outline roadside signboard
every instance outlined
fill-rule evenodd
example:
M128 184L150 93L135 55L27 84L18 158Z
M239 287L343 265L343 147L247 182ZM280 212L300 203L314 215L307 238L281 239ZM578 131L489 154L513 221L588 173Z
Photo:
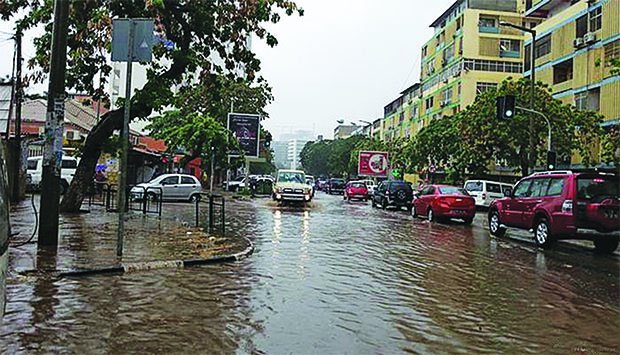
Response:
M230 113L228 115L228 128L237 140L241 150L245 155L247 157L259 157L260 125L260 115L254 114ZM234 151L229 154L230 157L239 157L242 152L234 152Z
M111 57L112 61L127 62L152 62L152 48L154 41L154 19L113 19L112 48L112 53ZM132 51L128 50L129 37L133 37L132 42ZM129 28L133 25L133 29Z
M359 151L358 174L360 176L387 177L389 168L389 155L387 152Z

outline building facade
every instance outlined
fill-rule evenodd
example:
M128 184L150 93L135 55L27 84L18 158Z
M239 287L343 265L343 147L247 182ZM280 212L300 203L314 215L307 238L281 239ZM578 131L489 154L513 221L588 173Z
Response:
M540 18L544 20L535 28L537 33L535 53L535 63L536 79L549 85L555 98L581 109L593 110L601 113L605 118L603 126L609 128L620 125L620 75L612 71L612 60L620 60L620 0L584 0L578 1L535 0L526 1L526 18ZM526 59L524 76L531 76L531 64ZM525 44L528 57L531 45L531 38L529 34Z
M351 136L355 130L359 128L359 126L355 125L349 125L339 124L334 130L334 139L343 139L347 138Z
M289 169L296 169L299 167L301 167L300 156L302 150L308 141L299 139L291 139L288 143L287 154L287 158L289 165Z

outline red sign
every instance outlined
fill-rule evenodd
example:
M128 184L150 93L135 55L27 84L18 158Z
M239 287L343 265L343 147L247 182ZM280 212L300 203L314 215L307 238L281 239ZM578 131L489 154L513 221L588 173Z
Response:
M358 175L363 176L386 177L388 173L389 165L389 157L387 152L360 151L359 155L358 170Z

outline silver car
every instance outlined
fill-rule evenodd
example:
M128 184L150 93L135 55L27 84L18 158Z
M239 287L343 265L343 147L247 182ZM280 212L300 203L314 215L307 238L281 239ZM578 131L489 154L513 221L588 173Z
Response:
M181 200L194 201L199 200L202 189L200 182L195 176L184 174L164 174L155 178L148 182L139 184L131 189L131 196L135 199L140 199L144 198L144 193L149 198L156 200L162 197L163 200Z

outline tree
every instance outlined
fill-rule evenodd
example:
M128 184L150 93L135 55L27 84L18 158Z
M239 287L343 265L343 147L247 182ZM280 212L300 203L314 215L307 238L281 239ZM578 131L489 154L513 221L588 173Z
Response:
M327 160L326 158L330 152L330 145L331 141L323 140L315 142L308 142L303 148L300 154L300 159L302 166L306 172L317 177L320 176L325 176L329 175Z
M526 79L506 79L496 90L489 90L477 96L476 100L464 110L453 116L433 121L416 136L411 146L412 166L419 168L432 163L446 169L454 180L461 179L465 173L473 175L481 175L489 172L489 165L499 161L510 167L519 167L524 176L530 169L528 160L529 134L529 114L519 110L512 120L500 120L496 118L496 96L510 94L516 96L517 106L528 107L530 94L529 83ZM561 101L553 98L547 86L537 82L535 93L535 110L543 113L551 120L552 140L560 161L569 161L573 151L579 152L585 165L590 165L594 160L591 144L600 136L601 115L591 111L580 111L569 105L563 105ZM537 142L536 155L538 162L544 162L546 149L547 123L539 116L535 114L533 131Z
M254 34L272 46L277 45L277 40L265 27L265 23L278 23L283 11L287 16L296 13L303 16L303 10L292 1L280 0L246 0L242 1L226 0L153 0L119 1L94 0L71 2L69 20L67 76L67 87L75 91L87 93L98 99L106 96L104 87L112 68L107 62L110 46L112 18L156 18L156 31L161 43L153 49L155 59L149 66L146 85L132 96L132 118L147 118L155 111L160 111L171 103L175 88L189 84L197 77L201 78L213 73L235 76L240 67L249 81L254 81L261 63L247 45L247 38ZM17 15L25 14L16 24L22 32L42 24L45 29L44 34L34 40L36 55L29 63L29 68L33 71L28 80L41 83L49 69L49 61L52 26L52 1L40 0L7 0L0 3L0 18L8 20ZM90 182L103 145L122 125L124 107L105 113L87 137L82 150L83 155L71 185L61 204L61 211L78 211ZM102 78L100 85L95 86L97 76Z

